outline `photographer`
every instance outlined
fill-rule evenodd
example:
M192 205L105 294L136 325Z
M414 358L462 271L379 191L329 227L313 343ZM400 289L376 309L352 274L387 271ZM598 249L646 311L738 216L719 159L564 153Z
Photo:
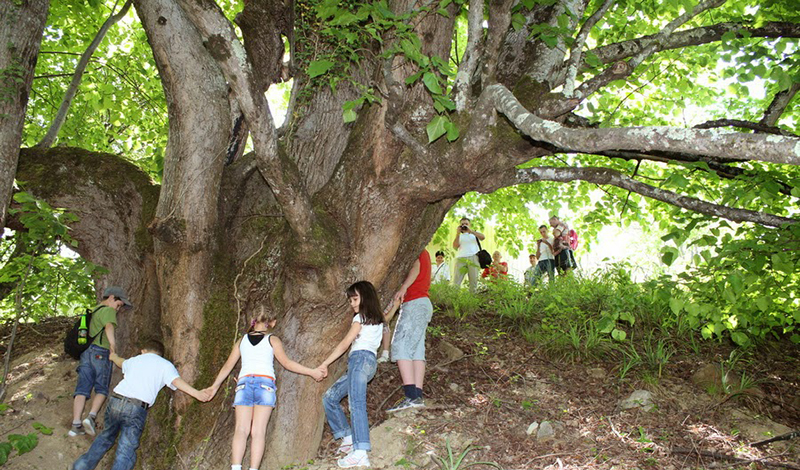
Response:
M453 243L453 247L458 250L456 261L455 280L453 285L460 286L466 273L469 278L469 286L470 292L474 293L477 287L478 277L479 263L477 255L480 249L478 244L478 240L485 240L485 236L479 232L470 229L471 221L464 216L460 221L455 238Z

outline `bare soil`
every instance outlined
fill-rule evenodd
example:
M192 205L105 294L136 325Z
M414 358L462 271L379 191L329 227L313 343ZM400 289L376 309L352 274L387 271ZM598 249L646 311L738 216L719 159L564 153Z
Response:
M617 469L800 468L800 438L756 448L748 444L800 428L800 350L788 342L763 347L748 361L739 362L739 372L757 380L761 394L712 395L692 384L691 375L705 364L718 364L728 357L731 349L719 344L706 345L700 355L678 350L658 380L642 380L637 374L619 381L619 361L569 362L546 357L536 345L529 344L491 315L484 314L461 321L435 314L428 338L429 370L425 387L427 408L388 415L383 411L401 397L399 374L393 364L382 364L369 388L368 399L373 450L370 456L374 468L438 468L436 457L447 459L448 445L456 458L470 448L464 463L487 461L509 469ZM70 322L57 318L34 326L23 326L14 351L5 410L0 421L0 442L8 441L8 435L38 432L31 426L35 421L55 430L52 435L39 434L37 447L23 456L14 451L4 467L15 469L64 469L91 444L90 436L67 437L76 362L62 355L62 336ZM293 467L313 470L335 468L336 444L326 431L317 459ZM655 410L620 410L617 403L638 388L653 392ZM542 441L526 432L532 422L555 422L556 438ZM0 327L1 351L6 349L9 327ZM462 350L465 356L455 359L446 343ZM98 468L109 468L108 458ZM482 464L471 468L491 468Z

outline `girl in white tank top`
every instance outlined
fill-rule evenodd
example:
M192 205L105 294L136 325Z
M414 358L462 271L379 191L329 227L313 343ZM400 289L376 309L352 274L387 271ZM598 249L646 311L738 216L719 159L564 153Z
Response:
M242 365L237 382L234 402L235 412L235 429L232 442L231 463L232 470L241 470L248 437L251 437L250 469L259 469L265 447L266 429L276 398L275 376L273 359L277 359L285 369L300 374L307 375L318 381L322 380L324 374L321 370L308 368L288 358L283 348L281 340L269 332L275 327L276 319L267 315L263 311L254 319L249 332L236 342L228 358L211 386L205 390L213 397L241 357Z

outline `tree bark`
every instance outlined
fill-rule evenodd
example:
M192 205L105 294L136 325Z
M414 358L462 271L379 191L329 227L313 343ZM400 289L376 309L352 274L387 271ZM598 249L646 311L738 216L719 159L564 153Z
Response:
M0 228L4 227L16 172L20 146L22 142L22 129L43 31L49 8L49 0L24 0L20 1L0 1Z

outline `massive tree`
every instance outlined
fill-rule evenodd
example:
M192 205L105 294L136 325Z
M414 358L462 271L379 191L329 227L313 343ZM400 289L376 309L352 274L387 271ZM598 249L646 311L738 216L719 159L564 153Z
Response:
M125 348L144 335L163 336L184 378L199 385L208 384L250 315L263 305L280 314L279 328L291 356L314 366L349 326L343 289L355 280L368 279L388 298L452 205L469 191L489 192L512 185L581 181L616 187L692 211L776 228L795 223L800 140L794 133L797 84L797 13L790 0L727 4L722 0L653 2L568 0L426 1L248 0L241 10L209 0L133 0L134 9L146 36L131 34L129 52L148 44L163 88L169 134L161 165L144 164L145 169L162 170L160 186L119 156L94 152L136 150L111 136L90 145L80 137L97 121L102 129L154 129L129 118L115 118L99 104L100 116L84 112L82 121L68 114L60 141L92 148L22 149L17 177L33 193L80 215L72 233L83 256L110 269L106 281L125 285L138 309L120 322ZM162 447L146 455L160 469L179 459L213 465L225 459L225 446L208 447L208 442L227 442L231 417L225 406L191 404L178 400L157 410L149 445ZM289 373L279 373L280 405L273 416L267 451L268 468L314 456L322 434L321 395L326 386ZM113 95L133 82L142 100L124 106L144 108L155 100L131 74L153 75L149 68L139 63L120 75L119 90L97 79L84 91L90 103L101 103L97 89ZM293 80L286 122L278 126L264 94L272 85L289 79ZM724 101L701 126L674 125L669 114ZM30 117L24 142L40 142L43 116L51 115L44 101ZM757 184L764 192L740 201L730 195ZM748 98L747 82L767 90L762 98ZM70 22L51 16L62 27Z

